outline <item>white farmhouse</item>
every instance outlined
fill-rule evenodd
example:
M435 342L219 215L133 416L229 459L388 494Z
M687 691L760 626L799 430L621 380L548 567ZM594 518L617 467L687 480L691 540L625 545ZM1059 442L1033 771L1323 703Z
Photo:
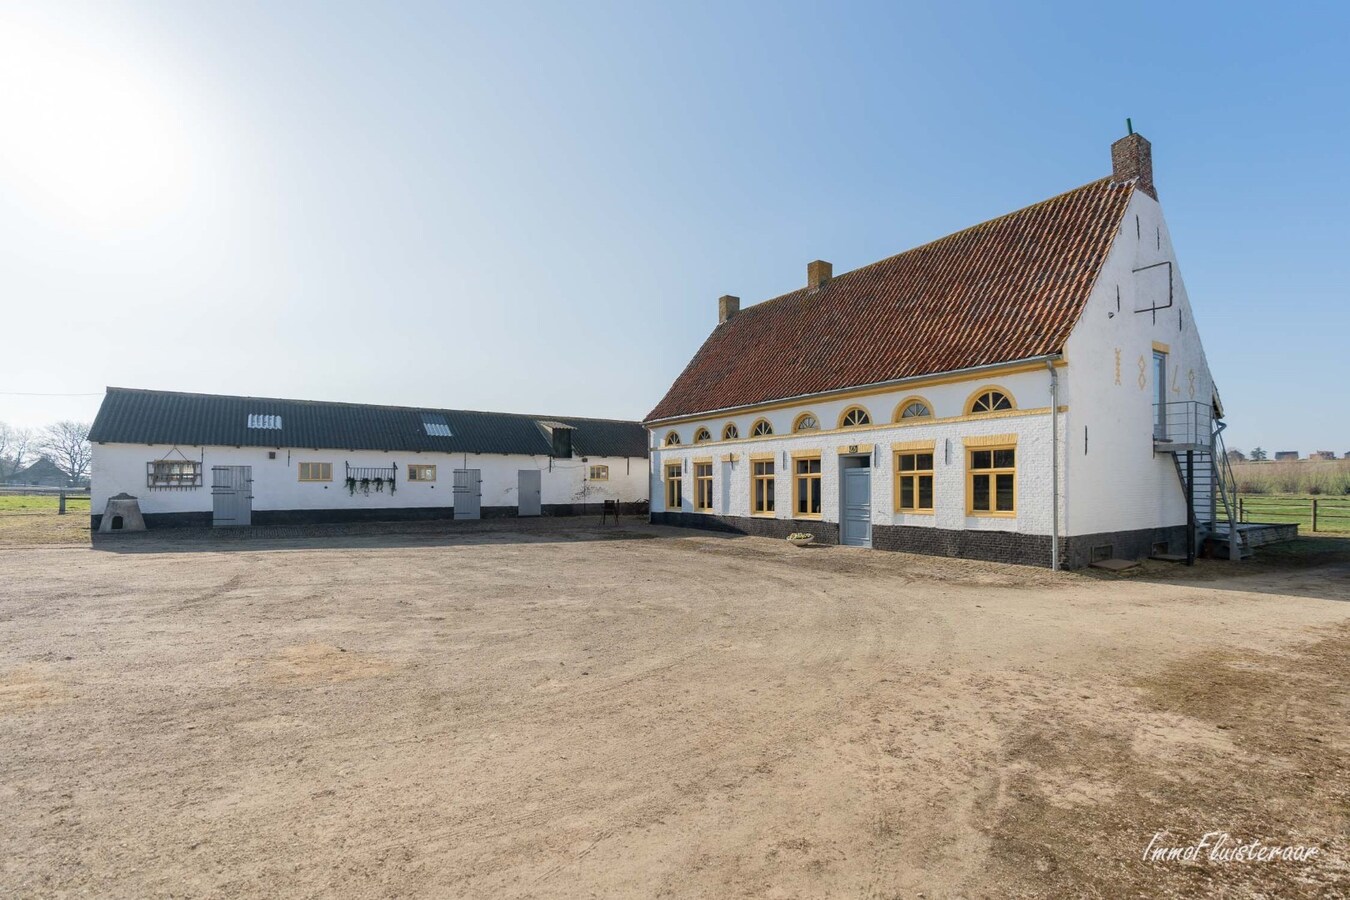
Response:
M92 527L97 530L109 497L124 493L136 496L147 526L279 524L598 513L607 500L629 506L647 501L648 467L646 431L636 422L109 388L92 427Z
M1113 173L1106 178L854 271L834 277L829 262L810 263L805 288L741 310L736 296L719 299L719 324L644 423L652 433L652 518L654 522L776 536L802 531L832 543L1024 563L1079 566L1098 558L1193 553L1207 537L1231 533L1219 441L1221 407L1154 186L1149 142L1133 132L1111 146Z

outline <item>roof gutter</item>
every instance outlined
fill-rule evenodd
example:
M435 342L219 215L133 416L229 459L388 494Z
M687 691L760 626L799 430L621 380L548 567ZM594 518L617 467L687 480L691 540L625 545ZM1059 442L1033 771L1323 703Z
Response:
M833 395L860 390L882 391L892 387L899 387L940 376L953 376L974 375L987 371L1034 364L1043 362L1052 367L1063 360L1062 351L1054 353L954 370L949 370L887 381L795 395L729 407L711 409L653 419L644 420L642 424L649 427L672 421L724 415L770 403L788 405L810 399L828 399Z
M1060 552L1059 539L1060 535L1059 512L1060 503L1059 470L1059 441L1058 430L1059 389L1058 374L1055 367L1055 359L1062 359L1062 354L1056 354L1046 358L1045 362L1049 376L1050 400L1051 435L1052 514L1051 569L1057 571L1060 567Z

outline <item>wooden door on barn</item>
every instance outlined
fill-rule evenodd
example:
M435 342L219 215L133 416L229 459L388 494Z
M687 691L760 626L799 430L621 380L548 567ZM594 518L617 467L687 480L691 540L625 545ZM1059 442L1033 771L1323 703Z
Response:
M251 466L213 466L212 473L213 527L242 527L251 525L251 515L252 487Z
M453 476L454 519L479 519L481 515L481 484L480 469L454 469Z

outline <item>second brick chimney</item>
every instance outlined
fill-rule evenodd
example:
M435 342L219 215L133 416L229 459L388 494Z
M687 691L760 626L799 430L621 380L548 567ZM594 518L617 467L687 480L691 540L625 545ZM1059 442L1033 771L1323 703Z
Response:
M808 287L813 289L821 287L832 278L832 264L822 260L817 260L808 263Z
M740 300L737 296L725 295L718 299L718 321L719 325L726 322L732 317L738 313Z
M1133 132L1113 143L1111 149L1114 182L1124 182L1138 178L1138 188L1157 200L1157 195L1153 179L1150 142L1141 135Z

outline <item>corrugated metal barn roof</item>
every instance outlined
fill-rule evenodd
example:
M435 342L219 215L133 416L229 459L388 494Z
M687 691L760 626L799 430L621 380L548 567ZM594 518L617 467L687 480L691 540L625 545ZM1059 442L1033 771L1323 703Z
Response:
M639 422L455 410L186 393L109 387L92 427L89 440L96 443L122 443L314 448L329 449L550 455L553 440L542 422L562 423L573 429L574 456L647 457L647 433ZM449 430L439 427L440 416Z

